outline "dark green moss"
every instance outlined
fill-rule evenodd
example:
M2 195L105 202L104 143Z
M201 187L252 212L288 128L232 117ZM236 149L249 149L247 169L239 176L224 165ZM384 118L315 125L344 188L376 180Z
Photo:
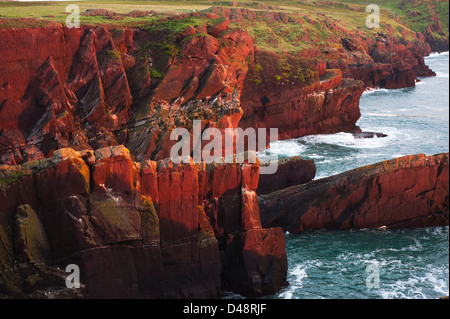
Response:
M2 175L1 173L0 176L4 176L0 178L0 187L5 188L6 188L10 185L16 182L24 176L31 176L31 172L27 170L20 168L19 169L13 170L4 170Z
M149 69L150 75L150 76L153 80L154 78L159 79L163 77L163 76L157 69L151 68Z
M119 61L121 59L121 55L119 51L117 50L106 50L108 51L104 51L103 54L106 58L116 61Z

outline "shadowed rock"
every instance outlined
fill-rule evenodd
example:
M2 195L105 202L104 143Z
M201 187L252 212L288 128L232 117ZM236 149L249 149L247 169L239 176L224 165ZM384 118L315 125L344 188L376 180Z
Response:
M261 226L256 190L259 176L259 164L194 163L190 160L181 164L174 164L172 160L133 162L127 149L121 145L96 150L93 154L66 149L56 150L52 157L18 166L0 166L0 266L0 295L19 297L37 293L42 289L64 289L65 283L49 265L64 268L73 262L80 267L84 297L99 298L210 298L219 297L225 287L239 293L255 296L277 293L286 283L287 265L283 231L278 228L266 229ZM23 272L16 268L14 260L19 261Z
M277 171L273 174L260 174L259 183L257 190L258 195L267 194L277 190L280 190L295 185L299 185L313 180L316 172L316 167L313 160L304 160L300 155L286 159L282 159L278 160L278 164ZM264 166L269 164L260 164Z

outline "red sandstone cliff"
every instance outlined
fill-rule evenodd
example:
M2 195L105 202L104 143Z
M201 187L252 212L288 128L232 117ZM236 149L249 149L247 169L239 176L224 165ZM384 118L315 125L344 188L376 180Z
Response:
M315 65L310 65L311 61L292 57L285 63L289 66L284 70L279 67L281 61L278 55L266 52L257 52L255 59L257 67L253 66L245 80L241 100L241 105L245 113L239 124L242 128L255 127L278 127L279 139L284 139L319 133L334 133L344 131L351 131L357 129L356 123L360 116L359 105L359 99L364 90L364 86L362 82L349 79L342 79L342 72L338 69L329 70L324 68L318 60ZM288 78L277 76L283 72L291 74Z
M119 146L99 149L94 152L77 153L71 149L59 149L50 158L17 166L0 166L0 266L0 293L16 297L31 294L36 297L42 289L53 291L64 286L65 281L58 277L57 267L64 269L70 263L80 266L84 297L119 298L178 298L219 297L224 287L243 294L258 295L275 293L286 283L287 265L283 231L279 228L266 229L261 226L256 191L259 174L259 164L188 164L174 165L170 159L158 162L149 161L133 162L127 149Z
M331 18L323 16L315 19L299 12L286 13L276 9L260 11L243 8L234 8L212 7L209 11L224 17L232 23L251 29L265 28L268 33L267 39L273 48L265 44L263 48L255 47L255 61L249 64L249 70L244 82L241 98L241 104L244 114L239 124L241 128L256 127L279 127L280 139L293 138L311 134L358 130L356 123L360 116L359 109L359 99L364 89L376 87L395 88L414 86L418 76L431 76L436 74L425 65L423 57L432 51L421 33L405 32L403 39L398 39L392 26L384 25L381 32L372 37L360 32L347 29ZM284 38L281 34L288 36L293 47L301 47L305 42L309 47L302 50L297 49L297 53L290 53L279 48L283 44ZM315 35L312 28L328 32L326 41Z
M50 156L55 149L71 147L77 150L95 149L107 146L125 145L138 162L145 159L157 160L167 158L174 142L169 139L171 130L176 127L191 129L193 120L202 120L202 128L278 127L281 139L313 134L356 130L355 124L360 115L358 101L364 87L380 87L395 88L414 85L417 76L433 74L423 63L423 56L431 51L421 34L403 44L388 29L373 39L345 29L326 19L318 23L322 29L333 30L326 44L292 54L258 49L245 29L246 23L276 23L290 25L302 24L309 17L295 13L281 13L269 6L266 11L215 7L210 10L161 19L148 26L137 28L102 26L68 29L57 23L49 23L44 27L13 29L0 29L0 128L0 163L17 164ZM314 43L315 38L307 33L304 38L294 40ZM238 22L244 28L231 28ZM193 18L200 19L201 23L193 22Z
M54 150L64 147L72 147L77 150L94 149L122 144L126 145L138 160L168 158L171 146L176 142L169 139L171 130L176 127L191 129L193 119L202 120L202 127L236 128L242 115L239 98L248 63L253 60L253 43L248 34L239 30L232 30L222 33L217 28L207 28L206 23L196 27L190 26L168 37L165 30L173 25L165 19L157 22L158 29L136 30L129 28L113 29L107 26L69 29L57 24L48 27L0 30L0 83L0 123L2 131L0 143L1 163L15 164L50 156Z
M260 211L263 227L280 227L292 233L310 229L336 229L390 227L414 227L438 225L449 225L449 153L432 156L418 155L399 158L363 167L334 176L314 181L298 186L294 186L259 197Z

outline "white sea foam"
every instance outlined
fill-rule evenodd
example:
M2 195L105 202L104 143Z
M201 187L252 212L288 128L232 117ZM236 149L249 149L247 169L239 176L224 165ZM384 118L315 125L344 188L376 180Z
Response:
M373 94L376 93L385 92L389 92L389 90L384 88L367 88L363 93L363 95Z
M293 295L295 294L297 290L301 289L304 285L303 283L304 279L308 277L307 273L306 272L307 267L303 264L297 264L293 269L289 271L289 278L290 284L288 288L282 292L281 291L280 297L284 298L285 299L292 299Z
M417 275L411 272L407 275L408 278L396 280L394 283L384 283L379 291L380 294L383 299L424 299L429 298L429 291L434 291L437 295L446 296L449 294L449 286L447 280L436 278L436 269L429 269L431 270L423 274Z
M380 288L379 293L383 299L426 299L426 295L421 291L420 283L418 279L412 277L406 280L398 280L391 284L382 284L382 288Z
M386 112L380 113L368 112L363 115L365 117L369 117L373 116L378 117L396 117L399 115L395 114L394 114Z
M449 294L449 284L445 280L436 278L435 274L431 272L429 272L425 274L425 281L429 283L433 286L433 290L442 295L443 296L448 296Z
M356 138L350 133L335 133L337 134L321 135L317 135L309 136L302 139L307 142L313 144L326 144L352 148L378 148L384 146L386 143L386 138L381 138L376 137L372 138Z
M436 77L449 78L449 73L443 72L436 72Z
M303 280L308 277L306 270L302 264L298 264L291 272L291 274L294 278L294 282L297 288L301 288L303 285Z
M436 52L432 53L427 57L424 58L427 59L440 56L449 56L449 51L444 51L446 52L440 52L442 53Z
M394 158L398 158L406 156L407 155L403 154L399 153L401 154L393 154L391 155L393 159Z
M300 144L294 139L291 139L287 140L283 140L275 142L270 144L270 148L265 152L267 152L271 154L275 154L290 157L300 155L304 152L306 148L305 146Z

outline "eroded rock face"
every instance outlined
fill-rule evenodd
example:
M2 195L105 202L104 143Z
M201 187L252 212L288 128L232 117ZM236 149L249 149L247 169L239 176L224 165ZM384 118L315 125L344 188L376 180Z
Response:
M239 124L241 128L275 127L279 129L280 139L300 137L308 134L346 132L357 130L356 123L359 117L359 100L364 88L397 88L414 86L418 76L431 76L436 74L425 65L423 57L432 51L423 34L400 30L403 38L399 39L391 25L383 25L383 32L378 32L374 37L365 35L361 32L348 29L330 18L321 16L318 20L299 12L292 13L280 12L275 8L258 11L245 8L233 8L211 7L209 11L251 30L256 34L263 35L257 31L260 26L266 27L268 33L274 35L268 37L266 43L259 42L263 48L255 48L255 56L254 63L250 63L241 97L241 104L244 114ZM318 27L321 31L328 32L326 42L310 30ZM295 53L280 49L286 45L296 48L306 46L306 48ZM283 42L288 34L290 41Z
M383 88L392 89L415 86L418 77L425 76L433 76L437 75L424 63L424 56L429 54L431 50L422 35L418 34L416 40L412 43L402 43L394 38L389 34L383 33L379 33L375 40L361 43L360 45L366 46L366 56L362 56L352 50L348 50L350 57L348 61L348 69L351 75L356 79L363 81L366 87L375 88Z
M35 294L42 289L64 287L64 277L59 278L56 267L64 268L72 263L80 266L84 297L119 298L197 298L219 297L224 287L253 296L277 292L286 282L287 263L284 245L284 235L280 228L266 229L261 226L256 190L259 176L259 164L196 164L190 161L185 164L175 164L169 159L160 162L146 161L140 163L132 161L129 151L122 146L101 148L93 152L77 152L71 149L60 149L49 158L19 166L2 166L0 172L0 236L1 251L0 292L12 296ZM21 271L16 270L14 260L20 264Z
M170 133L176 127L191 129L193 120L202 120L202 128L213 127L221 129L236 128L243 112L240 106L240 93L247 70L247 64L253 60L253 41L245 31L228 29L227 23L208 28L206 23L195 28L184 20L192 18L187 14L179 24L187 26L177 31L172 31L173 23L168 17L158 22L158 28L137 30L125 27L114 29L107 25L96 27L83 26L79 29L69 29L53 23L51 27L0 30L2 88L0 92L0 153L1 163L14 165L51 156L53 151L67 146L79 151L88 149L93 150L107 146L126 145L138 162L146 159L159 160L169 157L171 147L176 141L170 141Z
M241 105L245 113L238 126L244 128L278 128L279 138L284 139L319 133L334 133L344 131L351 131L357 129L356 123L360 116L359 99L364 90L363 82L350 79L343 79L341 69L324 69L320 60L305 60L292 57L285 62L276 54L265 52L258 52L255 59L255 63L250 70L245 82L241 98ZM276 75L288 72L293 75L287 79ZM284 69L278 65L287 64Z
M314 181L298 186L294 186L259 197L262 222L263 227L271 227L276 226L293 233L311 229L336 229L390 227L415 227L439 225L447 225L449 221L449 153L432 156L418 155L404 157L360 168L334 176Z

